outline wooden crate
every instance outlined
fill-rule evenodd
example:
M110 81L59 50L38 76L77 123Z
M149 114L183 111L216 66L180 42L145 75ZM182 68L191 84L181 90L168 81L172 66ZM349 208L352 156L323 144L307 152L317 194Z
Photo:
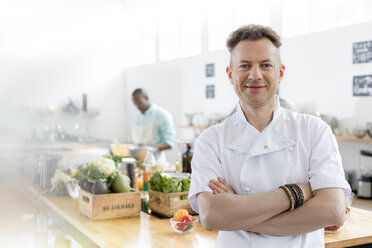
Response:
M141 197L140 192L136 191L125 193L95 194L90 193L84 190L79 190L79 212L94 220L99 220L116 218L129 217L134 217L140 215L141 205Z
M157 214L168 217L172 217L175 211L179 209L186 209L191 214L195 214L195 213L192 209L187 198L188 192L166 193L150 190L149 191L149 207L151 211ZM181 196L185 196L186 194L186 199L182 200L180 198Z

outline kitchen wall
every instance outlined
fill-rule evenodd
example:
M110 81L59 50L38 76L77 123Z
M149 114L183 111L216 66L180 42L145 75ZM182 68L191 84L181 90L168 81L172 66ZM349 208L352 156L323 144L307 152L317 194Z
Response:
M33 128L40 137L45 125L61 124L70 132L76 123L80 124L80 133L108 139L116 138L120 139L124 136L125 124L124 98L125 94L122 51L126 37L122 27L123 23L123 1L105 0L99 0L87 1L83 0L71 1L57 0L53 1L43 0L28 1L24 0L0 1L0 83L0 108L2 115L0 126L1 133L0 140L7 140L4 136L21 136L31 137ZM62 108L69 96L80 109L83 93L88 95L88 111L99 112L99 115L88 115L62 114Z
M372 97L352 97L352 80L354 75L372 74L371 64L352 64L352 43L372 39L372 22L361 24L338 28L337 29L284 39L281 53L282 61L286 66L286 72L285 77L280 87L280 94L293 101L296 106L297 111L312 113L318 112L336 116L340 121L340 131L349 133L357 123L364 123L372 120ZM127 95L137 86L142 86L149 90L152 100L167 109L173 114L176 126L184 126L187 122L184 113L201 112L207 113L216 112L227 114L234 106L237 100L225 73L225 68L229 60L227 51L210 52L204 51L202 55L198 56L157 63L145 66L140 66L126 69L126 77L125 82L128 88ZM354 168L358 163L358 149L371 147L370 145L354 143L346 145L341 143L340 147L346 168ZM215 99L205 99L205 88L206 84L215 84L216 95ZM205 63L215 63L216 76L212 78L205 78ZM179 138L187 138L193 135L192 130L177 128ZM129 116L136 111L126 96ZM130 137L128 132L125 137Z
M131 101L131 92L138 87L143 87L149 91L150 99L170 111L173 115L179 139L194 138L195 130L179 127L187 124L185 113L198 112L228 114L236 103L237 99L225 73L225 68L229 60L227 51L208 52L205 48L206 41L202 44L203 50L201 55L124 69L125 59L124 55L125 45L131 37L125 33L124 17L125 1L113 0L74 1L20 0L0 1L0 69L0 109L3 118L0 123L0 142L12 131L22 136L31 136L35 126L40 133L45 125L62 123L70 131L76 122L81 125L80 132L107 139L130 140L130 123L135 109ZM352 64L352 43L372 39L372 22L370 22L317 33L283 39L282 60L286 67L286 74L280 89L280 94L292 100L296 105L298 111L319 112L334 115L340 119L341 131L350 130L358 122L372 121L372 97L352 97L352 76L357 75L371 74L371 64ZM67 115L60 112L68 96L81 108L81 96L84 92L88 95L88 110L98 111L99 115ZM346 166L353 166L357 161L359 147L372 147L370 145L350 144L339 144ZM205 99L205 88L207 84L215 84L215 99ZM215 63L215 77L205 78L205 67L207 63Z

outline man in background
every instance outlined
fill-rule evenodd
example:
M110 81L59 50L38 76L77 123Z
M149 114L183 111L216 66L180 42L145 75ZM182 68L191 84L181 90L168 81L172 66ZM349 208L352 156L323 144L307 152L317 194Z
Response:
M139 111L133 118L132 129L132 139L135 144L142 145L154 146L160 151L170 149L175 146L176 141L176 137L175 128L173 123L173 119L170 113L166 110L149 101L149 97L146 91L142 88L138 88L132 92L132 101Z

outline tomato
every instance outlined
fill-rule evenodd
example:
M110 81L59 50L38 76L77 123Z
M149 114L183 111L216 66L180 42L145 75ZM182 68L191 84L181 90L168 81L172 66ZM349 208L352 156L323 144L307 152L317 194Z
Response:
M189 214L187 210L185 209L180 209L174 212L174 216L173 216L175 221L181 221L184 216L188 216Z
M330 231L335 231L341 228L343 226L328 226L330 227L326 227L325 230Z
M186 215L188 216L184 216L181 221L184 222L192 222L193 220L192 216L190 215Z
M345 214L346 213L347 215L350 211L350 208L346 208Z
M187 223L177 223L176 225L176 229L180 231L181 231L186 227Z

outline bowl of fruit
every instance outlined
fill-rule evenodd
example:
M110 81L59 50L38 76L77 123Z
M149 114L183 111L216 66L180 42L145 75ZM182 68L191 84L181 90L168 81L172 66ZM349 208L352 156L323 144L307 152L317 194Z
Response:
M337 226L330 226L323 228L325 229L325 233L337 233L341 231L346 223L348 218L350 214L350 208L352 204L353 199L355 194L352 191L346 198L346 208L345 210L346 220L343 225Z
M170 220L171 225L174 231L178 233L187 233L193 231L196 227L199 221L198 217L194 217L190 215L189 214L187 210L183 209L180 209L174 212L174 216Z

